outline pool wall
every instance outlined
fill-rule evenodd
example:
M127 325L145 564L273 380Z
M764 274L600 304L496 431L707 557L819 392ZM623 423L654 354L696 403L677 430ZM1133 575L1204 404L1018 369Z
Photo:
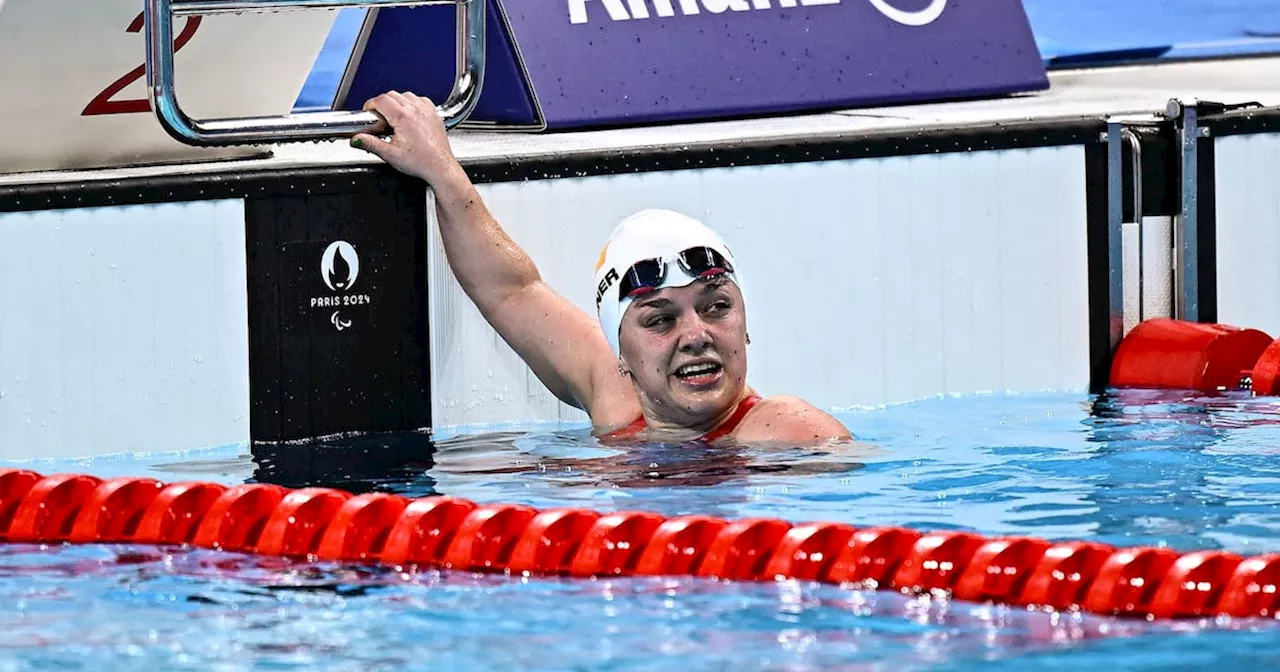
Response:
M245 441L249 430L248 340L244 200L227 199L155 205L80 208L0 214L0 282L8 296L0 329L0 457L73 457L95 452L164 451Z
M1106 384L1111 347L1137 316L1124 300L1138 280L1123 261L1125 244L1149 262L1143 276L1148 311L1280 331L1272 270L1280 205L1268 180L1280 155L1280 107L1203 107L1190 145L1180 117L1154 110L1168 99L1152 94L1133 104L1108 98L1122 74L1109 73L1066 107L1087 74L1071 74L1046 96L1000 101L576 134L457 136L455 148L495 213L556 289L589 310L592 264L615 221L645 206L681 209L722 231L740 258L750 302L751 382L764 392L797 394L832 410L955 393L1097 389ZM238 443L288 445L356 433L426 433L584 420L580 412L555 401L462 296L446 267L424 186L351 149L319 148L310 154L283 147L273 159L0 177L0 275L9 299L0 320L0 459L172 451ZM1152 228L1138 250L1133 235L1132 149L1118 140L1122 128L1134 129L1141 153L1142 217ZM1109 116L1136 109L1147 118L1129 123Z
M483 184L480 190L499 221L532 257L551 286L594 316L593 274L595 261L613 225L630 213L649 207L671 208L702 219L724 236L738 258L748 296L751 383L766 394L800 394L822 407L870 406L950 393L1005 390L1085 389L1089 381L1086 195L1083 147L1081 145L665 171ZM433 220L431 311L433 415L436 427L586 419L580 411L558 402L486 323L450 275Z
M1223 322L1257 328L1275 337L1280 337L1280 263L1280 191L1277 180L1280 170L1280 133L1262 133L1224 137L1215 141L1217 222L1217 249L1218 319Z

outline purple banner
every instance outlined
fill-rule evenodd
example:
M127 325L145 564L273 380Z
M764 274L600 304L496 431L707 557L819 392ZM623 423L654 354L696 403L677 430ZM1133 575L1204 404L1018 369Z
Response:
M1047 88L1045 69L1020 0L489 0L485 88L472 120L518 126L563 128L716 118L992 96ZM412 90L442 99L453 86L454 7L381 9L349 76L349 94L338 107L358 110L364 100L389 89Z
M503 5L537 100L549 125L559 127L672 120L989 96L1047 88L1046 73L1020 0L510 0Z

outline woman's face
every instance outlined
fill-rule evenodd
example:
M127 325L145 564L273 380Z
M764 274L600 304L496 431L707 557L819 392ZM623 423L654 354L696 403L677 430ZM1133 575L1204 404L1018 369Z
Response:
M745 309L738 286L723 276L696 281L684 287L662 289L637 299L627 308L620 330L621 361L631 373L643 407L650 413L668 422L684 426L700 426L716 419L737 402L745 385L747 370Z

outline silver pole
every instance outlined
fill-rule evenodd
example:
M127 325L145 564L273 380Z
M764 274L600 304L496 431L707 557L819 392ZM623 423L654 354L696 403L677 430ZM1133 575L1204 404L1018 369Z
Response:
M1122 238L1123 222L1123 164L1122 159L1123 123L1108 119L1106 137L1108 158L1107 165L1108 184L1107 195L1108 218L1107 233L1108 281L1108 330L1110 349L1114 352L1124 336L1124 302L1123 295L1124 283Z
M1131 168L1134 193L1133 198L1133 206L1134 220L1137 225L1139 258L1140 260L1144 244L1143 235L1143 206L1142 146L1139 137L1132 129L1125 128L1121 131L1123 139L1131 146ZM1143 303L1144 269L1143 265L1139 260L1137 281L1138 291L1138 320L1144 319L1145 314L1145 307Z
M172 46L172 21L176 15L283 9L456 4L457 8L457 74L454 87L445 102L436 106L448 129L460 124L473 112L482 91L485 62L486 4L483 0L262 0L146 0L144 12L147 29L146 62L148 92L154 112L167 133L183 143L200 146L220 146L317 140L348 137L356 133L372 131L381 119L370 112L313 112L272 116L195 120L185 114L177 101L174 86L174 52Z
M1179 118L1181 185L1181 199L1178 223L1174 228L1175 270L1175 317L1189 321L1199 321L1199 271L1198 256L1199 252L1198 219L1198 141L1200 134L1198 119L1198 100L1174 100L1169 101L1167 113L1170 117Z

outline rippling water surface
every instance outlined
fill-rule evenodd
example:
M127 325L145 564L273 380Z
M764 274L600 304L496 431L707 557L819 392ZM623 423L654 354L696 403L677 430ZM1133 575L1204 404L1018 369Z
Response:
M140 669L588 669L770 670L968 668L991 662L1054 669L1104 664L1117 669L1162 669L1280 662L1280 627L1270 620L1214 620L1161 623L1041 612L796 582L746 584L687 579L562 580L431 572L403 575L381 568L302 563L201 550L102 545L45 547L0 545L0 652L0 670L57 668ZM1225 549L1248 555L1280 550L1280 406L1271 400L1128 392L1121 398L1062 394L950 398L840 414L861 440L822 451L701 449L682 446L603 447L578 428L423 440L350 440L334 446L247 451L243 448L67 462L8 463L46 473L66 471L236 483L252 480L424 496L443 493L479 501L736 517L758 516L1006 534L1193 549Z

